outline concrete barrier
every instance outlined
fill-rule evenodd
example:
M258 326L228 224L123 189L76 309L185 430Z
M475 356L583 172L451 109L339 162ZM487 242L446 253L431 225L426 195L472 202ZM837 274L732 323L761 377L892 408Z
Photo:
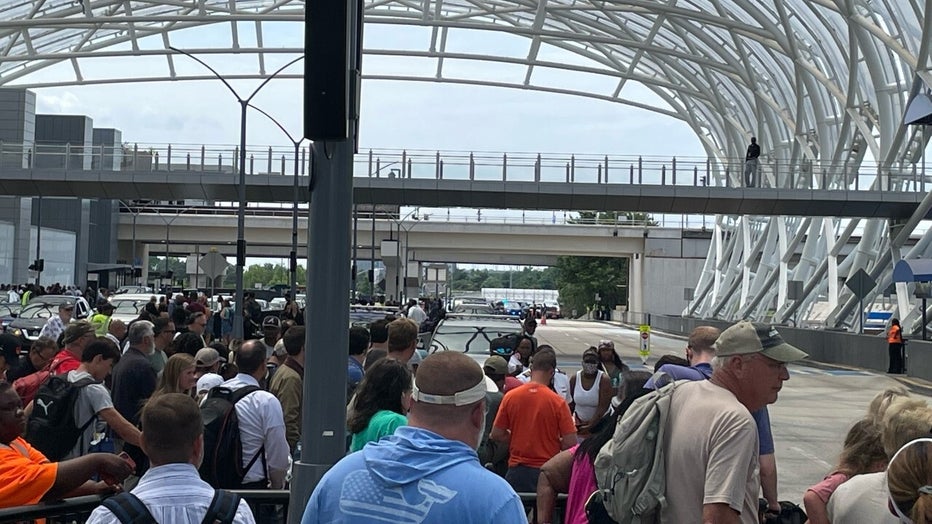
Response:
M811 360L822 363L867 369L880 372L886 372L888 364L888 345L883 335L866 335L837 331L802 329L786 326L777 326L781 336L789 343L807 352ZM932 341L925 341L910 339L907 344L907 376L932 381ZM698 325L711 325L724 330L733 323L718 320L671 316L654 314L650 316L652 328L675 334L686 336Z

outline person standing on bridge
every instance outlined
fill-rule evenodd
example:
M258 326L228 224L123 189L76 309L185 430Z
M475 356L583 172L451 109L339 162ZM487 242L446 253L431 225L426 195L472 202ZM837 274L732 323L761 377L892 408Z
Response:
M757 174L759 163L759 158L761 151L760 146L757 144L756 137L752 137L746 153L744 175L746 187L755 187L757 184Z

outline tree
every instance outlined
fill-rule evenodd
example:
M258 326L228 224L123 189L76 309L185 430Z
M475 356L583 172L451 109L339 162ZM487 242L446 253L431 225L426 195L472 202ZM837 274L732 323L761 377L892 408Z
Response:
M175 257L169 257L168 262L168 271L173 272L173 278L176 279L186 276L187 272L186 267L186 262L179 258ZM147 263L149 275L165 273L166 268L165 261L165 257L160 257L150 256Z
M568 219L568 223L579 224L596 224L609 225L613 224L624 225L637 225L656 226L660 224L650 214L641 212L621 212L611 211L605 212L583 211L579 211L576 217Z
M611 309L618 305L627 304L628 258L600 257L580 257L564 256L559 258L556 268L557 274L556 278L563 310L583 312L592 307L607 307ZM601 298L598 302L594 299L597 295Z
M244 269L243 277L244 289L250 289L256 287L256 283L261 287L266 288L278 284L290 284L290 271L288 267L282 264L275 264L268 263L260 265L251 265ZM296 279L298 286L306 281L306 269L299 264L296 271ZM224 281L224 287L231 287L235 286L235 271L227 271Z

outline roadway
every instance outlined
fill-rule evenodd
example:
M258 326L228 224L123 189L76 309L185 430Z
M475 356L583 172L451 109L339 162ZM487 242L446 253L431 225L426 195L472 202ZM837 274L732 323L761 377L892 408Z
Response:
M887 388L899 385L909 386L917 397L929 401L928 390L921 384L903 383L884 374L855 369L842 369L793 363L789 366L791 378L785 384L776 403L770 406L777 458L780 499L801 503L806 488L822 479L833 467L849 427L863 415L875 394ZM636 369L644 369L637 354L639 335L637 331L611 323L563 320L549 320L547 325L539 325L536 334L540 342L554 346L558 354L558 365L569 374L579 370L582 352L591 345L597 345L601 339L612 339L625 363ZM659 357L665 354L685 355L685 341L681 338L655 333L651 337L652 354L648 361L650 369Z

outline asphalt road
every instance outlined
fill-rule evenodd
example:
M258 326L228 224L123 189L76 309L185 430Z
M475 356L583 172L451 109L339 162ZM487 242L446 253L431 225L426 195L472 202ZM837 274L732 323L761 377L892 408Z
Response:
M857 369L841 369L794 363L790 368L790 380L785 383L778 400L770 409L777 457L780 499L801 503L806 488L822 479L834 466L844 437L851 425L863 416L870 401L879 391L902 383L888 375ZM575 373L579 368L583 351L603 339L611 339L625 363L636 369L642 367L638 355L639 333L635 330L609 323L564 320L550 320L546 325L539 326L535 334L541 343L551 344L557 350L559 367L567 373ZM647 364L652 371L654 362L665 353L685 356L685 339L654 333L650 336L651 354ZM912 388L915 395L929 401L925 388Z

